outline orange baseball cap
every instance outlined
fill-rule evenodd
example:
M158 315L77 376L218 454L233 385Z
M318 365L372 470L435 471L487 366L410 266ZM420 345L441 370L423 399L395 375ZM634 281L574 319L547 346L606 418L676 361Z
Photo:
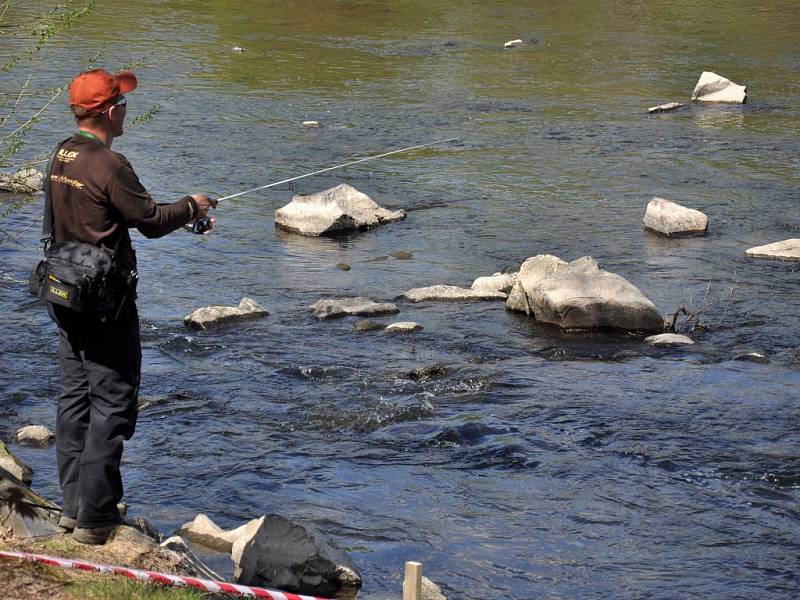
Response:
M132 71L122 71L113 75L102 69L93 69L80 74L70 83L70 105L75 115L80 118L99 115L104 109L112 105L121 95L133 91L137 86L137 79Z

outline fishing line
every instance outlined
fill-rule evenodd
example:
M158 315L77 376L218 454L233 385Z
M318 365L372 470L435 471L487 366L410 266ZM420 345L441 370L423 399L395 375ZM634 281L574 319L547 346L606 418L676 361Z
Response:
M222 197L217 199L217 202L234 198L257 191L274 187L308 177L353 165L391 155L431 146L460 139L456 137L445 139L391 151L371 156L348 162L279 181L271 183Z

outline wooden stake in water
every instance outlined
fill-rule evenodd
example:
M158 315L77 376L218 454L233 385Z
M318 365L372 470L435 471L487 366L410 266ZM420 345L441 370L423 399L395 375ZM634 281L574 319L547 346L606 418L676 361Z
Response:
M403 600L422 600L422 564L418 562L409 561L405 563L405 576L403 588Z

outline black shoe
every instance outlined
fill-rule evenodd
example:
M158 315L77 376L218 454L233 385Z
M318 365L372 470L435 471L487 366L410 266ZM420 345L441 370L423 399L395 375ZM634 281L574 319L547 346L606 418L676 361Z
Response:
M62 515L58 522L58 526L64 529L68 532L72 531L76 528L77 524L76 519L72 518Z
M99 545L105 544L111 534L120 524L112 524L114 525L92 528L86 528L76 527L73 532L72 536L74 540L82 544Z

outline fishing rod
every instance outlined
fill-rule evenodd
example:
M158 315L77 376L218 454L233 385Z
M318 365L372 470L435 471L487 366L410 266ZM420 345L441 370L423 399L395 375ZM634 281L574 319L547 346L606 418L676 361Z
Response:
M216 199L217 203L257 191L264 190L312 176L372 160L417 149L428 147L460 139L457 137L454 137L386 152L318 170L267 184ZM197 220L192 227L192 233L203 234L210 230L213 226L214 221L209 216L208 218Z

